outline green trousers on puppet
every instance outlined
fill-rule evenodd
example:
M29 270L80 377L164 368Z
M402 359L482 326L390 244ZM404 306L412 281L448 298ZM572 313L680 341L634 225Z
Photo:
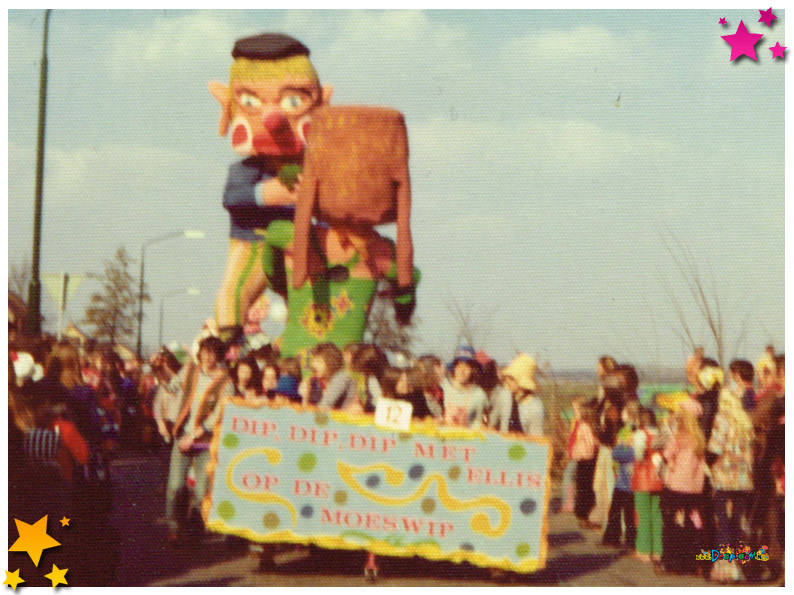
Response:
M313 347L321 343L330 342L342 349L350 343L359 343L363 341L369 310L374 298L379 279L353 278L349 273L360 262L360 254L355 254L351 260L343 264L334 266L330 274L315 277L298 288L293 288L291 283L292 269L286 269L288 314L286 326L281 338L280 351L283 357L299 357L304 368L308 368L308 354ZM265 235L263 258L263 268L268 278L278 274L278 264L283 262L280 253L293 242L294 224L288 221L277 221L270 224ZM420 271L414 268L411 292L394 298L396 303L410 303L414 298L415 289L420 279ZM393 261L391 268L383 278L397 282L396 265ZM347 275L336 274L340 268L347 269ZM316 241L311 242L324 261Z

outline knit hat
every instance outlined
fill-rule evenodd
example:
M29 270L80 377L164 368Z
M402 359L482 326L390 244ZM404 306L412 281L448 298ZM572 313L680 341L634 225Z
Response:
M457 348L453 360L448 366L449 372L453 371L456 365L461 362L469 363L474 369L479 370L480 368L480 364L476 358L475 350L471 346L462 345Z
M509 366L503 370L503 375L511 377L515 380L520 387L531 392L535 392L537 387L535 379L535 375L537 367L537 363L533 357L525 353L521 353L513 360Z

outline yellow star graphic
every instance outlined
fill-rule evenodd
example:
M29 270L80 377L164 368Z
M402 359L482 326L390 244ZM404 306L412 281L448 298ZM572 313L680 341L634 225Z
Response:
M43 576L51 580L53 589L57 585L62 583L63 584L68 585L64 575L68 572L68 569L59 569L54 563L52 572Z
M69 526L70 519L64 516L60 521L62 527Z
M16 571L12 573L6 570L6 580L1 584L5 584L11 586L14 591L19 584L25 582L19 575L19 568Z
M62 545L46 533L47 527L47 514L34 524L31 525L17 519L14 519L20 536L9 549L9 551L23 552L27 552L34 563L34 565L38 566L43 550L55 547Z

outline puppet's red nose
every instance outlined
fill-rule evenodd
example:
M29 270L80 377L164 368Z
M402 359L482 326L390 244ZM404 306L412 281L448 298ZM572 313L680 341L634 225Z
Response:
M265 118L264 123L266 129L272 134L276 134L283 131L288 128L289 124L285 117L279 112L272 112Z

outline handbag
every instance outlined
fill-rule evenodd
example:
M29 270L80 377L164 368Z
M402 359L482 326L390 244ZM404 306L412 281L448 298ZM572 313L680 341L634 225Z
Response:
M645 432L647 444L644 458L640 461L634 463L634 470L631 481L631 489L635 492L661 492L663 489L663 485L652 459L654 452L651 448L651 437L647 430L642 430Z

